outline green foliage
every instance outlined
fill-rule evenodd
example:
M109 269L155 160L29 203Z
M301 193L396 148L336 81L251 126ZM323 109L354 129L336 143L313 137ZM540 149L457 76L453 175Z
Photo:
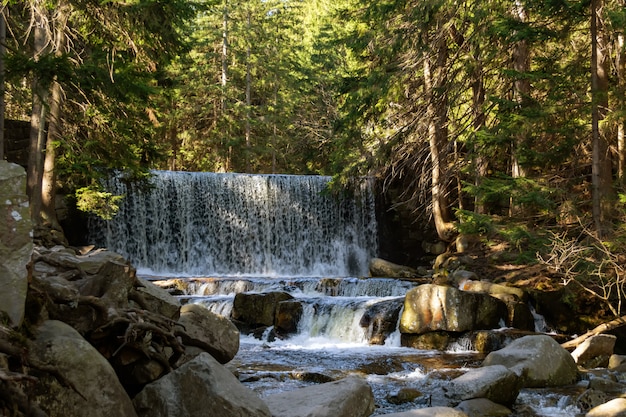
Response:
M121 195L114 195L108 192L104 192L98 187L83 187L76 190L76 205L79 210L96 215L105 220L110 220L116 215L119 210L119 203L125 197Z
M468 210L456 209L455 211L455 215L458 220L457 229L460 234L471 235L481 235L486 236L492 234L495 230L493 219L491 216L477 213Z

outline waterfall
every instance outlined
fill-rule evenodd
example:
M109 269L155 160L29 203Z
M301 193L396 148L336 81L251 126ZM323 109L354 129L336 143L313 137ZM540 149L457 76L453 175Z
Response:
M136 187L129 184L120 176L111 177L106 185L107 191L125 197L116 216L110 221L96 220L90 226L90 240L128 258L139 269L146 273L215 276L358 276L367 275L369 259L377 253L377 232L372 181L364 178L354 192L338 197L326 192L331 177L312 176L225 174L154 171L148 187Z

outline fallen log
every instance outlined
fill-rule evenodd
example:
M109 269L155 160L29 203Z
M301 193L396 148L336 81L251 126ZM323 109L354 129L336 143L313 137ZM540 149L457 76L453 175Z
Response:
M591 337L614 329L622 326L626 325L626 316L623 316L602 324L580 336L577 337L569 341L562 343L561 346L566 349L573 349L582 343L587 339Z

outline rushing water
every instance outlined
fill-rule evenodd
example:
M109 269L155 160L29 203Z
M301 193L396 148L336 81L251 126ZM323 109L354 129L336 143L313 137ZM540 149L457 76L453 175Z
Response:
M356 276L367 275L368 260L377 253L377 230L371 180L365 179L348 195L331 195L328 191L329 177L309 176L223 174L155 171L148 187L131 186L120 176L112 177L105 186L112 194L124 196L118 215L111 221L99 222L91 227L92 240L129 258L137 267L159 273L182 274L293 276L309 275L324 276Z
M184 286L181 301L202 304L215 313L230 317L234 296L239 293L279 291L288 292L303 305L303 312L296 333L284 339L274 338L270 327L260 337L242 336L239 353L228 366L236 367L242 382L262 396L343 377L355 373L365 376L375 393L377 415L433 405L448 405L444 390L451 379L480 364L484 357L462 340L445 352L420 350L401 347L398 329L385 335L384 345L369 345L373 327L361 320L368 309L386 302L398 314L405 293L416 284L408 281L380 278L359 279L368 275L368 262L377 252L375 209L371 182L365 179L349 197L336 198L326 192L329 181L328 177L164 172L155 172L149 188L128 185L121 176L112 178L107 185L110 192L126 196L117 217L109 222L94 222L91 226L92 241L128 257L146 279L164 281L174 278ZM531 409L535 416L572 416L578 412L565 393L523 390L515 409ZM408 389L412 400L401 399Z

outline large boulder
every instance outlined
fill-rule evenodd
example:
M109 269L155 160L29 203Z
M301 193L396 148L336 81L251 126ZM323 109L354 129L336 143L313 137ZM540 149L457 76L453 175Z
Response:
M274 323L277 306L279 302L293 299L293 296L285 292L270 292L266 293L238 293L235 295L231 317L235 320L253 328L265 326L272 326Z
M510 406L515 402L521 388L521 379L513 372L501 365L494 365L472 369L464 374L452 380L447 393L447 397L460 401L478 398L485 398L499 404Z
M62 322L54 320L44 321L36 331L36 336L30 349L31 361L44 364L55 370L55 374L38 378L35 400L50 417L106 417L110 416L137 417L130 399L120 383L113 369L107 360L73 328Z
M480 329L488 329L500 327L500 323L506 319L507 313L505 303L487 294L465 292L453 287L430 284L423 284L408 291L405 298L404 307L400 322L400 333L420 334L435 331L463 332Z
M5 313L8 317L10 324L16 327L20 325L24 317L28 278L27 266L30 261L33 249L32 232L28 201L25 191L26 187L26 175L24 169L18 165L0 160L0 201L4 208L0 214L0 289L0 313Z
M352 376L340 380L267 396L265 400L271 411L272 417L366 417L373 413L375 407L372 390L365 380L359 377Z
M223 364L229 362L237 353L239 349L240 335L238 329L229 319L211 312L206 308L197 304L186 304L181 308L180 317L178 322L185 331L181 335L183 343L209 353L219 362ZM189 360L199 352L191 353L187 351L194 352L194 349L187 348L185 354L185 360Z
M141 417L200 417L209 416L232 417L270 417L271 414L267 406L255 393L241 384L234 375L207 353L202 353L196 357L175 370L156 381L146 386L133 400L137 413Z
M516 339L503 349L489 353L483 362L483 366L498 365L503 365L523 378L524 387L544 387L565 385L575 383L577 376L577 366L571 354L563 348L552 337L545 335L532 335Z

